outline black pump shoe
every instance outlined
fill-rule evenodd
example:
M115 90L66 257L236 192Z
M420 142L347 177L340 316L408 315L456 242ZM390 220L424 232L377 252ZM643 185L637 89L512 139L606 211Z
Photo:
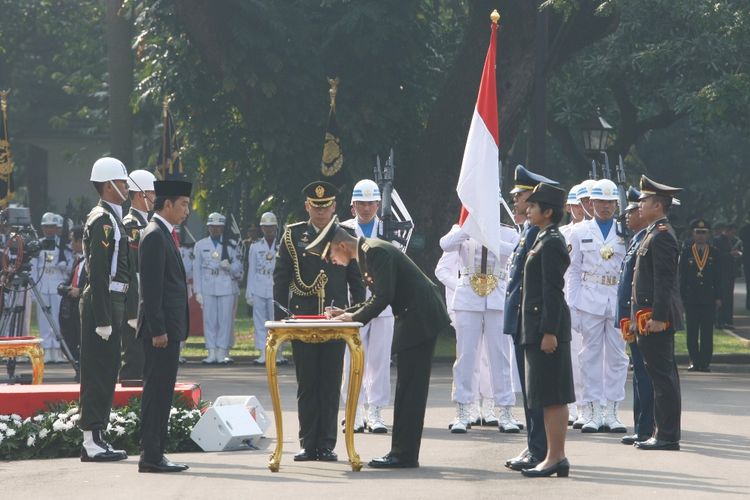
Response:
M570 466L569 462L566 458L552 466L542 469L535 468L522 470L521 473L526 477L549 477L556 474L559 477L568 477L569 475Z

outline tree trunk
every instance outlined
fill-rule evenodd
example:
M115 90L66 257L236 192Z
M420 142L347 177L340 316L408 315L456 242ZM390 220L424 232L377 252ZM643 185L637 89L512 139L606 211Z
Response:
M133 25L131 15L122 8L122 0L104 0L105 10L105 36L107 47L107 60L109 92L110 150L110 155L122 161L129 170L133 169L133 118L130 103L131 94L134 87L134 67L133 52L131 47L133 38Z

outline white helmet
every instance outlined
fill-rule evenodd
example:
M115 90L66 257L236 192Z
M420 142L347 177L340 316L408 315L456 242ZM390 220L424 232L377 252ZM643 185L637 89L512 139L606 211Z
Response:
M579 186L579 190L576 197L580 200L582 198L590 198L593 187L597 181L590 179L585 179Z
M226 222L226 217L219 213L215 212L209 214L207 221L207 226L224 226Z
M277 226L278 223L277 218L272 212L266 212L261 215L260 222L260 226Z
M129 191L141 192L154 191L154 181L156 181L154 174L146 170L139 169L131 172L128 181L128 185Z
M598 200L615 201L619 200L619 196L618 189L614 182L608 179L597 180L592 189L590 198L593 200Z
M104 157L97 160L92 167L90 181L97 182L105 182L113 180L128 180L128 176L127 171L123 163L119 159L108 157Z
M58 215L55 214L51 212L48 212L44 213L41 219L41 225L44 226L57 226L58 224Z
M58 228L62 228L64 224L64 218L62 215L56 214L56 224Z
M351 201L380 201L381 199L380 191L378 185L373 181L369 179L363 179L356 183L353 189Z
M577 194L580 188L580 185L574 185L570 190L567 197L567 201L566 203L570 205L580 205L580 201Z

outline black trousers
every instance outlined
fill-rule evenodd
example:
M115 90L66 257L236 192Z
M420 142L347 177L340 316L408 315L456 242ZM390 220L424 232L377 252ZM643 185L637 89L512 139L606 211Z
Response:
M525 349L523 345L515 345L515 351L521 386L524 405L525 417L527 433L527 447L529 451L536 459L543 460L547 454L547 445L546 432L544 426L544 413L542 407L533 409L529 407L527 397L525 375Z
M681 433L681 400L680 383L677 368L674 357L674 330L668 330L664 332L650 334L646 336L637 335L637 346L642 355L646 369L652 380L654 392L654 415L656 431L654 437L661 440L672 441L679 441Z
M83 294L80 302L82 327L81 334L80 359L80 405L81 417L79 424L80 430L102 430L107 428L120 364L120 338L125 315L125 294L110 291L112 332L107 341L95 333L96 323L94 318L92 302L88 287Z
M125 322L123 329L121 341L122 353L122 364L119 374L119 380L136 380L143 379L144 367L145 359L143 342L136 337L136 331Z
M141 411L141 432L142 460L152 463L159 463L164 453L167 441L169 417L172 405L179 360L180 342L169 338L168 345L164 348L154 348L151 338L138 339L142 343L144 354L144 382Z
M73 299L69 297L63 297L61 301L61 311L59 317L60 332L75 361L80 361L81 326L80 309L80 303L78 299Z
M720 325L733 325L734 293L735 280L734 269L734 265L730 276L726 277L722 285L722 302L717 312L716 323Z
M695 304L685 303L686 328L687 346L691 362L698 367L708 367L711 363L713 351L713 341L715 312L715 308L714 304Z
M297 394L300 444L306 451L324 448L333 449L336 445L338 429L337 422L342 375L344 351L347 345L342 341L333 341L320 344L305 343L301 341L292 341L292 348L298 386Z
M413 347L398 351L396 364L397 370L397 376L394 403L394 419L391 448L390 454L397 457L406 462L418 461L429 387L432 363L437 337Z

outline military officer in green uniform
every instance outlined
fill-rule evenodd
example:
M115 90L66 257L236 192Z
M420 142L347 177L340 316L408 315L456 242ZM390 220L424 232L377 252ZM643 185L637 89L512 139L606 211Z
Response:
M81 332L80 363L81 372L80 399L81 418L78 425L83 432L82 461L113 461L127 459L125 451L113 449L105 440L102 433L107 428L116 383L120 366L120 350L121 334L125 321L126 298L132 275L127 233L122 223L122 203L127 200L128 186L128 176L125 166L118 159L105 157L95 161L92 170L91 179L101 199L88 215L84 229L83 246L89 281L83 292L80 304L82 325Z
M309 221L288 225L282 237L273 274L273 299L296 315L322 315L326 306L362 302L365 297L365 286L356 263L343 267L337 266L309 252L305 249L329 223L334 217L336 207L335 198L338 190L328 182L316 181L304 187L305 208L309 215ZM337 421L345 344L342 340L316 344L293 341L292 345L298 388L297 393L301 451L294 456L295 461L334 461L338 458L334 451L337 435ZM287 314L278 307L274 309L276 319L283 319Z
M132 267L131 280L132 285L128 289L127 300L126 323L123 328L121 341L122 347L122 366L119 373L119 380L142 380L145 360L142 340L136 338L136 331L138 312L138 251L141 234L149 222L155 196L154 185L155 177L151 172L144 170L136 170L130 173L128 183L131 206L129 212L122 220L128 238L130 255Z
M433 353L438 334L452 329L449 316L440 290L406 255L388 241L365 238L356 239L342 227L332 224L318 240L308 247L309 251L321 252L324 258L330 248L330 261L342 266L357 264L372 295L367 301L347 309L333 308L327 314L343 321L367 323L378 316L390 304L395 318L392 351L397 354L397 377L391 450L383 458L374 458L368 465L375 468L417 468L426 406Z

